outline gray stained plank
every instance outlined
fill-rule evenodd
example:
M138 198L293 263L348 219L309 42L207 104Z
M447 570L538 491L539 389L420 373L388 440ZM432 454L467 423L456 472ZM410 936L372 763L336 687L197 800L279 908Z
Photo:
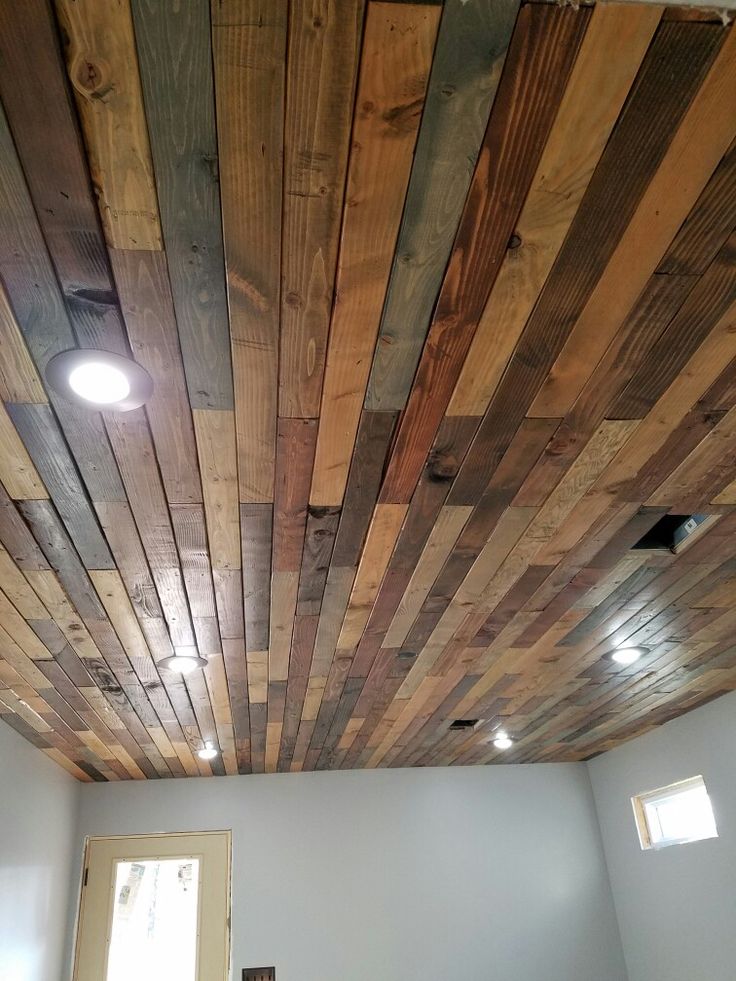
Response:
M28 191L4 114L0 106L0 272L14 313L32 358L41 376L48 360L57 353L78 346ZM93 500L124 500L124 493L117 468L104 432L100 415L79 409L50 393L50 398Z
M0 541L18 567L25 571L48 570L50 566L35 539L19 513L15 504L9 497L0 483Z
M553 122L588 23L590 10L529 4L521 8L461 221L422 355L392 451L381 493L381 503L409 503L456 383L490 291L495 280Z
M269 646L271 559L273 508L270 504L241 504L240 509L246 648L248 652L267 651Z
M373 410L401 410L405 405L431 319L483 139L519 5L518 0L447 0L441 21L396 251L364 407Z
M59 46L52 6L45 0L27 0L23 3L1 3L0 8L0 92L37 214L65 292L69 296L90 294L108 298L112 287L107 261L107 255L74 107L69 92L65 67Z
M234 405L219 191L211 45L210 6L208 0L133 0L132 6L142 85L166 251L190 399L193 408L229 409Z
M299 584L296 614L299 616L319 614L327 576L340 516L340 508L310 506L308 512Z
M278 421L276 462L274 488L273 571L277 572L284 571L298 571L301 563L307 514L307 507L317 434L317 420L284 418Z
M96 592L52 503L45 500L20 502L19 506L22 513L51 568L56 572L65 590L82 618L101 620L106 619L106 614L97 596Z
M147 404L146 409L167 498L172 503L198 503L203 500L193 425L170 286L168 266L164 252L117 250L112 249L110 256L134 358L147 369L155 381L154 392Z
M356 566L378 494L397 414L392 412L364 412L361 415L353 456L351 462L342 513L336 537L331 566L340 568Z
M51 409L47 404L26 404L7 405L9 414L48 490L59 514L86 568L91 569L114 569L115 564L92 507L88 499L71 455Z

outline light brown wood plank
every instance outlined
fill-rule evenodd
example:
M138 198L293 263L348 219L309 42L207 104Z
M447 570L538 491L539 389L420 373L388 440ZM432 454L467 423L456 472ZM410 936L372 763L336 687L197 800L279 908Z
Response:
M56 0L55 6L63 32L68 72L84 131L91 171L106 237L110 246L125 249L162 249L157 201L144 112L129 0L120 0L113 4L101 4L91 0Z
M439 8L411 4L399 5L371 3L367 15L353 129L334 306L331 322L314 475L310 503L317 506L340 506L343 497L390 270L421 115L439 17Z

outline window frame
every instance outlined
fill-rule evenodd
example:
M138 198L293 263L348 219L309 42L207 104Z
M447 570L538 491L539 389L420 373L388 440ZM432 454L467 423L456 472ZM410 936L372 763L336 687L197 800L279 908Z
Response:
M686 844L709 840L719 837L717 822L708 790L703 776L699 774L692 777L652 790L631 797L631 801L640 843L642 850L659 850L675 845ZM675 798L688 791L700 787L704 790L710 804L714 822L715 833L699 837L653 839L647 810L647 805L663 802L671 798Z

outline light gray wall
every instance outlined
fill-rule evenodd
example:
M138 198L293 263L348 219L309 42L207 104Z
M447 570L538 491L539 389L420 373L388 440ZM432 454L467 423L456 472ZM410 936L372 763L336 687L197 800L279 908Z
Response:
M729 694L590 762L589 766L629 973L630 981L733 981L736 976L736 694ZM702 773L713 804L720 838L657 850L641 851L630 804L631 796Z
M233 976L239 981L242 967L276 964L278 981L439 981L461 977L470 981L625 981L625 970L587 772L582 764L293 774L82 786L80 836L218 829L233 830Z
M76 821L80 784L21 737L5 723L0 720L0 980L5 981L57 981L66 975L66 962L69 888L78 840Z

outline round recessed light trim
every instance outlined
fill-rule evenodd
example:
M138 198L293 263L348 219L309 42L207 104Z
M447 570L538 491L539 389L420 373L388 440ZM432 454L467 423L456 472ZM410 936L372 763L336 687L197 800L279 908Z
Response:
M644 654L648 653L648 649L640 646L631 646L629 647L622 647L616 650L611 653L611 659L617 663L625 666L632 665L641 658Z
M195 655L180 655L176 654L167 657L158 662L159 666L183 675L189 674L197 669L206 667L208 663L205 658Z
M198 750L197 754L200 759L205 760L211 760L215 758L219 755L218 749L213 746L212 742L206 741L202 749Z
M500 750L505 750L509 748L513 745L513 740L503 731L498 731L495 736L493 743L494 747Z
M46 378L53 389L65 399L83 407L107 411L125 412L141 407L153 394L153 379L143 367L131 359L111 352L91 349L74 349L55 355L46 365Z

